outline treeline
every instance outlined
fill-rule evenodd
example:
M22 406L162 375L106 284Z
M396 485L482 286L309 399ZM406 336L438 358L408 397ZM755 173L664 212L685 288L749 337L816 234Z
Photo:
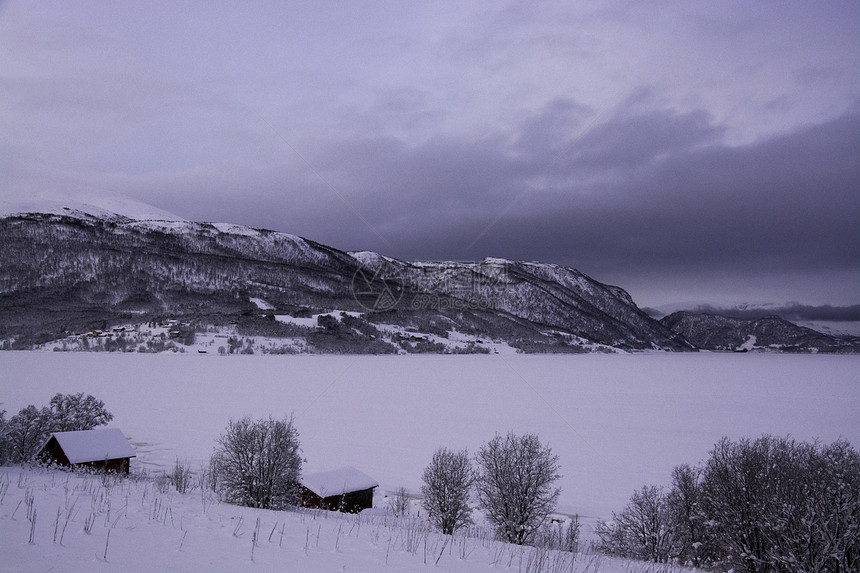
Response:
M533 434L506 434L489 439L473 457L468 452L439 447L422 474L422 505L430 522L444 534L453 534L456 530L472 525L472 513L478 509L494 528L498 538L510 543L574 552L579 548L579 522L576 518L568 524L552 524L550 519L561 491L555 484L560 478L558 457ZM217 442L204 481L223 501L265 509L288 509L300 504L301 449L298 432L292 417L283 420L246 418L231 420ZM409 512L405 490L399 494L394 496L393 513L400 518Z
M681 465L674 468L670 487L646 486L635 492L626 507L609 521L599 523L596 530L602 550L613 555L659 562L674 562L753 573L768 572L823 572L844 573L860 571L860 454L844 439L827 445L765 435L757 439L719 440L706 461L698 466Z
M31 462L52 432L59 432L89 430L107 423L113 419L113 415L105 409L104 403L91 395L81 393L65 395L57 392L51 399L49 405L39 408L34 405L29 405L22 409L7 421L5 417L6 411L0 409L0 464Z
M695 566L707 569L765 573L823 572L844 573L860 571L860 454L844 439L828 445L766 435L756 439L720 439L704 462L697 465L682 464L674 468L669 487L650 485L635 491L625 508L595 526L601 551L626 558ZM502 541L574 552L578 551L579 521L555 525L550 522L561 490L556 485L561 478L558 456L535 435L510 433L487 440L475 454L439 447L422 473L422 506L430 522L446 535L471 525L474 511L480 511ZM203 480L224 501L268 509L286 509L300 504L299 489L302 461L298 430L292 417L282 420L245 418L230 422L217 443ZM92 395L57 393L45 407L27 406L7 421L0 410L0 465L32 461L51 432L93 429L110 421L114 416ZM408 505L404 492L394 498L397 515L403 515ZM191 472L178 464L173 473L187 481Z

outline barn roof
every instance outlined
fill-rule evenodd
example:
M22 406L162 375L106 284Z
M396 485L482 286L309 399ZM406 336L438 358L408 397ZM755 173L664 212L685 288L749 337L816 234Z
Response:
M136 457L135 451L122 432L118 429L102 429L98 430L71 431L67 432L55 432L50 436L56 439L68 459L69 463L73 464L111 459Z
M353 467L348 466L341 468L317 473L307 474L301 477L300 484L317 495L324 498L378 487L378 483L374 479Z

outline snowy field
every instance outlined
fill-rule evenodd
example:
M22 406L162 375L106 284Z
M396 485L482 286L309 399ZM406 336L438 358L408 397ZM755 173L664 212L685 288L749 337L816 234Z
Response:
M588 547L577 553L544 550L494 541L491 530L475 527L447 537L431 530L424 519L364 513L357 515L311 510L283 512L251 509L217 502L211 492L199 488L182 495L153 481L120 480L37 469L0 468L0 570L18 573L56 571L80 573L96 571L161 573L199 571L215 572L268 571L312 573L388 571L394 573L418 571L540 573L685 573L684 568L605 557Z
M138 450L132 467L167 470L178 457L197 469L207 460L216 439L231 417L295 416L309 473L351 464L380 481L377 499L401 486L417 494L421 472L438 446L474 451L497 432L536 432L559 456L562 469L560 512L583 516L586 530L596 517L608 518L612 510L620 510L634 490L646 484L667 484L673 465L702 461L719 437L756 437L764 433L831 442L841 436L860 446L860 356L828 356L760 354L665 354L546 356L500 355L470 356L214 356L92 353L0 352L0 400L9 417L27 404L45 405L54 393L88 392L103 400L115 417L110 426L122 429Z

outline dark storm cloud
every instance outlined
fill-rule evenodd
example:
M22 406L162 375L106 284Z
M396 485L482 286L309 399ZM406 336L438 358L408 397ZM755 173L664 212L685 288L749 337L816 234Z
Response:
M565 163L570 166L574 174L582 169L615 170L625 170L649 164L656 159L666 155L686 152L698 145L713 141L723 134L723 130L712 125L708 114L702 111L678 115L664 110L658 110L637 114L626 114L612 119L590 131L572 145L569 159Z
M440 140L412 148L389 140L357 140L320 151L311 160L334 186L351 190L347 197L395 247L393 255L408 258L472 258L488 255L600 266L600 260L624 261L623 266L658 266L664 269L703 266L771 266L826 269L835 266L857 266L855 245L860 244L857 186L860 175L854 152L860 147L860 117L853 115L758 143L733 148L716 142L720 133L702 113L674 114L667 110L613 118L574 140L565 140L550 129L533 130L536 124L569 125L571 107L556 102L525 123L511 145L499 136L478 141ZM559 114L553 123L550 113Z
M779 12L757 4L726 8L702 1L655 8L644 4L542 2L417 4L263 3L253 5L194 3L34 3L0 2L0 192L27 197L94 192L130 196L193 220L227 221L299 234L344 249L372 249L405 259L476 259L492 256L562 263L630 289L641 303L801 300L808 304L854 304L860 271L854 246L858 244L858 133L857 2L786 3Z
M348 250L371 249L404 259L478 259L488 256L547 261L572 266L623 285L642 275L722 277L738 289L770 273L789 283L799 274L857 274L856 245L860 244L858 188L860 173L855 151L860 148L860 115L850 115L755 143L732 147L720 142L721 129L703 112L676 113L670 110L622 112L590 127L591 112L571 101L556 100L523 121L515 134L489 134L481 138L436 138L412 147L396 137L360 137L320 143L303 156L315 171L311 172L286 150L282 150L289 169L254 178L253 192L242 194L242 184L211 183L226 191L212 202L221 210L229 203L235 220L293 232ZM296 176L304 170L301 194L295 195ZM205 212L205 204L190 209Z

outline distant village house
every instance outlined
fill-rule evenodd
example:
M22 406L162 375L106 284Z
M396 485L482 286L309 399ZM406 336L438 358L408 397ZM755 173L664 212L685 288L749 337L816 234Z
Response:
M91 468L110 472L129 473L130 459L136 456L134 449L119 429L90 430L52 433L47 441L38 454L38 459L45 462L63 466Z

